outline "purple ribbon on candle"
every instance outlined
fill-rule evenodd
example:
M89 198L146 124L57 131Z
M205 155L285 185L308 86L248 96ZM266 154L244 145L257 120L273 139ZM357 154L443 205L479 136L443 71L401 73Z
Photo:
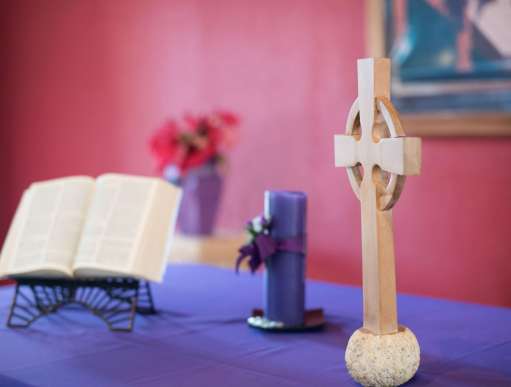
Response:
M236 272L239 273L239 267L245 258L249 258L248 264L252 273L254 273L264 261L278 251L292 252L305 254L304 238L300 236L284 239L276 240L269 235L269 230L271 226L271 221L263 217L257 217L248 223L247 229L252 237L250 242L242 246L239 250L239 255L236 261Z

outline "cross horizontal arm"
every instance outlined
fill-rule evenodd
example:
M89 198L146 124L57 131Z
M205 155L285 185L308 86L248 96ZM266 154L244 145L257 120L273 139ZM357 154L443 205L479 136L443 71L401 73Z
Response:
M357 143L356 139L352 136L346 135L334 135L335 159L335 167L351 167L356 165L358 161L357 158Z
M421 166L421 139L412 137L399 137L395 138L382 138L378 144L380 149L380 159L377 163L383 170L400 175L419 175Z
M357 163L366 164L376 164L386 171L400 175L419 175L421 166L421 138L405 137L383 138L377 143L373 143L368 146L374 150L363 151L362 148L367 148L368 144L363 144L356 140L355 137L347 135L334 135L335 157L335 167L354 167Z

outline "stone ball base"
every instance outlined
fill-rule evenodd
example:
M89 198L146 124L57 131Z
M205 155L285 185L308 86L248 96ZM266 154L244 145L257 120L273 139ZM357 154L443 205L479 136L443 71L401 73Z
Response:
M412 378L418 369L420 361L420 348L417 340L412 331L404 326L400 326L396 334L376 335L362 328L355 331L350 338L346 349L345 358L347 368L352 377L363 386L399 386Z

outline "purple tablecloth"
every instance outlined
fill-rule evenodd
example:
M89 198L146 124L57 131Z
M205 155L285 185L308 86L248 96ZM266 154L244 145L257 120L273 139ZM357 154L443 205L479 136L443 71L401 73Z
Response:
M348 338L361 323L361 289L315 282L308 282L307 295L309 307L324 307L329 325L324 332L301 334L274 334L261 332L247 327L245 320L252 307L260 307L262 300L262 278L244 273L237 277L232 271L200 266L169 266L164 285L153 286L158 316L137 316L133 333L110 333L101 320L78 308L63 309L56 315L39 320L29 329L7 329L4 324L13 292L13 287L0 289L0 305L2 325L0 329L0 385L12 387L41 386L80 386L95 387L138 386L145 387L168 386L220 386L224 387L277 386L355 386L345 368L343 357ZM418 374L409 384L415 386L511 386L511 310L402 295L399 299L399 321L413 329L420 342L422 362Z

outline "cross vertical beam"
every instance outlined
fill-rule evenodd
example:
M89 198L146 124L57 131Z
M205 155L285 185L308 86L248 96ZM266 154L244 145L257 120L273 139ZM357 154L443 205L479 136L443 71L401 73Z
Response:
M376 334L388 334L397 332L397 316L394 249L392 225L392 210L380 211L377 207L377 196L376 187L372 181L372 174L367 171L362 182L360 194L362 218L362 256L363 274L364 328Z
M390 61L386 59L365 59L357 61L358 73L358 88L361 130L361 137L360 142L367 153L363 155L362 164L364 168L364 175L361 183L360 192L362 223L362 254L363 274L364 328L376 334L387 334L397 332L397 317L395 271L395 263L392 228L392 210L380 211L378 206L377 188L372 174L380 173L375 169L375 143L373 139L373 130L375 115L376 97L383 97L390 98Z
M376 100L375 97L384 97L390 100L390 75L391 73L390 60L385 58L379 58L377 59L369 58L367 59L360 59L357 61L358 83L358 96L360 112L360 120L362 131L362 136L372 136L374 121Z

